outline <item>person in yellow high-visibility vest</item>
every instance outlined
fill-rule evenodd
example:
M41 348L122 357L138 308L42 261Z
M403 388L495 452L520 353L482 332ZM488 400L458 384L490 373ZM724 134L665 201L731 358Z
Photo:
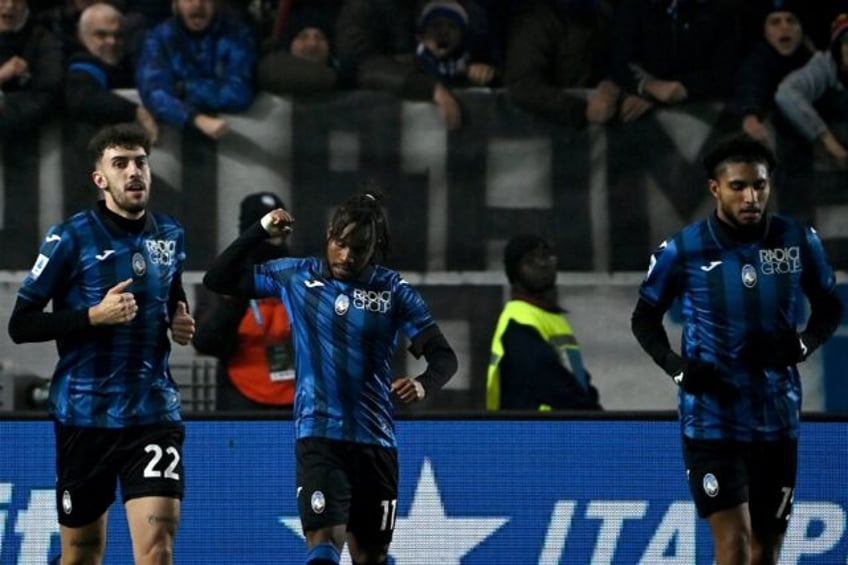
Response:
M504 263L506 274L511 286L511 297L501 313L492 339L490 365L488 369L486 406L488 410L513 409L537 410L572 409L601 410L597 390L591 383L591 378L583 363L580 347L562 308L558 305L556 284L557 256L550 244L538 235L523 234L513 237L507 244L504 251Z

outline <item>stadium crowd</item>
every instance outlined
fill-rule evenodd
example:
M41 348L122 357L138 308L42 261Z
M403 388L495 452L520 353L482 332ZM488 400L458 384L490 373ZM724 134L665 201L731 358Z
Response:
M823 124L843 117L845 73L839 50L848 22L838 16L848 11L845 1L756 0L751 2L666 0L438 0L407 2L392 0L186 0L137 2L120 0L106 2L14 0L4 3L0 25L0 81L5 100L0 113L0 133L3 137L66 112L74 121L100 125L130 118L138 121L156 141L159 123L193 129L215 140L230 131L220 113L237 113L249 107L258 92L317 97L340 89L373 89L389 91L405 99L430 101L437 106L447 128L462 128L463 113L454 91L464 88L504 88L517 106L555 122L579 129L588 123L631 122L659 107L701 100L724 100L745 131L760 140L774 139L773 127L795 132L799 140L818 144L841 166L846 162L844 143ZM136 88L142 99L137 107L94 92L98 89ZM805 78L817 69L799 70L809 62L832 80L821 87ZM568 89L584 89L589 96L578 96ZM808 126L811 112L822 115Z

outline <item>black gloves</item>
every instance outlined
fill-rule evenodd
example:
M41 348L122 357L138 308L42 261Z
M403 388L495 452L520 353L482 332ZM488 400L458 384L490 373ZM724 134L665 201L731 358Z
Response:
M748 335L741 355L743 362L752 367L781 369L805 360L808 350L802 337L792 330L780 330L774 333L754 333Z
M737 387L732 383L726 380L724 375L715 364L697 359L682 358L672 353L666 363L666 369L676 384L689 394L700 395L706 393L713 393L721 395L733 395L737 393Z

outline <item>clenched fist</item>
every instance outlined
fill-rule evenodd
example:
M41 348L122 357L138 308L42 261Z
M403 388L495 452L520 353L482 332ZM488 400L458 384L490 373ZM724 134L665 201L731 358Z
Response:
M261 220L261 224L270 237L286 236L293 230L294 218L289 212L281 208L278 208L267 213Z

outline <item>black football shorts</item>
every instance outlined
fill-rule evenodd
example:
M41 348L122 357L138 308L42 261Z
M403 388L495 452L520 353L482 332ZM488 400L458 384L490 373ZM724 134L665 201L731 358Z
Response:
M387 546L391 541L396 518L398 483L398 462L396 449L379 446L318 438L302 438L296 442L298 508L304 532L344 524L362 547L376 547Z
M56 498L59 524L70 527L79 527L92 523L109 508L114 501L117 483L120 479L123 501L148 496L158 496L182 499L184 490L184 471L182 453L185 431L182 422L170 422L116 429L66 426L55 422L57 469Z
M745 502L749 503L753 532L760 534L785 533L791 513L797 472L797 439L787 439L772 441L747 442L710 440L695 440L683 437L683 453L686 466L689 485L699 516L706 517L717 511L729 509Z

